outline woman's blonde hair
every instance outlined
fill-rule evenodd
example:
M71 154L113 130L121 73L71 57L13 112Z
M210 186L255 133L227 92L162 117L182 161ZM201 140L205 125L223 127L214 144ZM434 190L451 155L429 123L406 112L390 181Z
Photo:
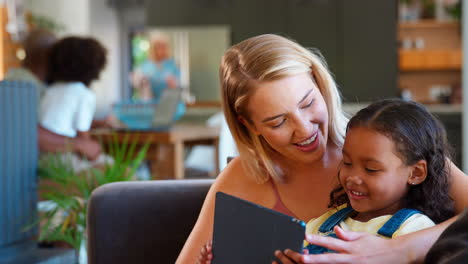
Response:
M284 176L273 160L274 150L262 137L255 134L239 121L239 116L251 123L247 109L248 100L255 91L255 87L258 83L266 81L273 81L301 73L310 72L320 91L325 101L329 116L328 129L329 139L338 146L342 146L344 139L346 125L348 120L342 110L341 97L334 80L328 70L326 65L321 56L284 37L271 34L267 34L250 38L235 45L226 51L222 59L220 70L221 89L223 110L228 124L240 154L241 159L246 170L254 176L259 183L266 182L271 176L277 181L284 181Z

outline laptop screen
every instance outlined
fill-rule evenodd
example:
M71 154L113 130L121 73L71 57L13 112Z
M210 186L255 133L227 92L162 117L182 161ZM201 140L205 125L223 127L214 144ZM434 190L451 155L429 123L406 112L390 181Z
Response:
M177 106L181 99L181 95L182 89L165 89L162 93L158 104L154 107L153 127L167 126L172 125L177 108Z

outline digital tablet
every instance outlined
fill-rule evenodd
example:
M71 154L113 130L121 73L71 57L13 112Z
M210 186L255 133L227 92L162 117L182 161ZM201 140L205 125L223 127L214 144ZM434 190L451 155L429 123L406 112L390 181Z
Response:
M217 264L237 264L241 263L245 264L252 263L258 264L269 263L276 259L274 255L275 250L284 250L288 248L301 253L305 232L305 228L306 224L300 220L264 207L218 191L216 195L213 237L213 259L212 263Z

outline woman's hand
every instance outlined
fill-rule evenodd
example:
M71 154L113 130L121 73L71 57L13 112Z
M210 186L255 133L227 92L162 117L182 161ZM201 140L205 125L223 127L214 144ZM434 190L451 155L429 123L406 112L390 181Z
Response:
M303 255L302 258L303 263L409 263L410 261L404 253L399 251L402 248L398 246L397 240L385 239L367 233L363 233L347 231L342 230L339 226L335 226L334 231L340 239L315 235L307 235L306 239L309 243L325 247L340 253L332 253L312 255ZM295 258L298 256L285 250L285 255L291 258Z
M138 93L140 98L144 100L150 100L154 97L153 96L151 88L151 84L148 76L147 76L143 73L137 70L131 73L130 74L130 81L132 85L133 89L135 89Z
M213 259L212 250L212 241L210 241L205 245L204 245L200 251L200 255L199 256L196 264L210 264L212 259Z
M166 81L167 86L172 89L176 89L178 85L178 84L177 80L175 76L169 75L171 76L167 76Z

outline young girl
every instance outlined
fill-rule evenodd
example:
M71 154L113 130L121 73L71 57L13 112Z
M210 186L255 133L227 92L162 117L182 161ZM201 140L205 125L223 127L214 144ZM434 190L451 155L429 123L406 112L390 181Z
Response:
M420 104L396 99L388 99L376 102L359 111L348 123L346 137L342 152L343 160L338 173L339 187L332 191L330 205L335 208L308 223L307 234L316 234L330 236L335 236L333 229L336 224L346 230L365 232L388 238L392 238L432 226L454 216L454 204L449 195L449 174L447 160L449 154L445 131L442 125ZM328 249L305 243L310 254L329 252Z

